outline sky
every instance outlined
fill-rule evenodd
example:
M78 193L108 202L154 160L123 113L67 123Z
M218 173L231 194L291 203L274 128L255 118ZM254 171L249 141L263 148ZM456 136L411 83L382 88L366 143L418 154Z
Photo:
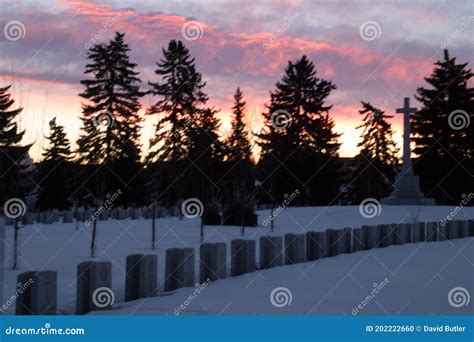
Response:
M417 87L426 85L424 80L432 71L434 62L441 59L445 46L461 62L471 62L473 54L474 6L473 1L325 1L291 0L259 1L252 0L180 1L129 1L121 0L99 1L88 0L78 1L53 0L37 1L0 1L0 87L13 83L13 96L24 109L19 124L27 131L23 143L34 143L31 153L35 161L40 158L50 118L57 117L57 123L64 125L69 138L74 142L80 131L81 99L78 95L83 89L79 82L84 78L87 50L92 44L108 41L116 31L125 32L132 62L137 63L144 90L149 89L147 81L156 81L155 64L162 56L162 50L172 38L182 40L196 59L196 67L207 83L205 90L210 96L209 104L220 109L223 137L229 132L233 97L237 85L241 88L247 102L247 121L252 132L257 132L261 129L263 111L276 82L280 79L289 60L295 60L305 54L314 62L318 77L332 80L338 88L328 97L328 104L334 104L330 114L335 120L337 132L342 133L340 154L345 157L355 155L361 131L355 128L361 124L360 101L368 101L395 116L391 121L400 148L403 128L402 116L394 114L395 109L402 106L404 97L410 97L414 107L419 105L414 98ZM156 99L148 96L143 99L143 117L142 144L145 152L157 120L156 116L145 116L144 112Z

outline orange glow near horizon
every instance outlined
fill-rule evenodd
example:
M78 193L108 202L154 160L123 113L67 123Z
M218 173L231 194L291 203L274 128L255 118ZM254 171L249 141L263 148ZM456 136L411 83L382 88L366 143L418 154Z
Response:
M35 143L29 153L35 162L41 159L42 150L45 146L49 128L48 123L53 117L57 117L57 122L66 127L68 136L73 148L77 147L75 143L80 133L81 122L79 118L81 110L80 99L77 94L81 87L62 84L59 91L64 93L61 97L52 98L48 91L41 87L42 81L30 81L22 80L20 87L13 88L18 104L24 107L20 120L20 127L27 130L22 143ZM329 112L335 121L335 131L342 134L340 138L341 146L340 153L341 157L351 157L356 155L358 151L357 145L360 139L361 130L355 130L361 123L361 118L358 114L359 106L336 106ZM250 133L256 133L262 128L263 120L262 113L264 109L264 104L269 99L246 98L246 121ZM143 153L146 154L149 140L154 135L154 126L157 120L157 116L146 116L144 107L140 112L143 118L141 141ZM223 140L230 132L232 114L230 110L232 103L230 95L228 104L219 104L220 111L217 115L221 124L221 136ZM395 132L394 138L400 148L402 140L402 125L401 118L396 115L391 121ZM30 89L22 94L22 89ZM211 99L210 104L218 106L218 104L213 104Z

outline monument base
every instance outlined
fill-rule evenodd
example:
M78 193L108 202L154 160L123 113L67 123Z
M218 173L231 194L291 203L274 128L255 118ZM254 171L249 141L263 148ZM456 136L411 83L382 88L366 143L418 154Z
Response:
M387 205L436 205L435 200L431 198L425 198L419 187L419 177L410 172L402 172L397 176L394 186L395 189L389 197L383 198L381 199L381 203Z

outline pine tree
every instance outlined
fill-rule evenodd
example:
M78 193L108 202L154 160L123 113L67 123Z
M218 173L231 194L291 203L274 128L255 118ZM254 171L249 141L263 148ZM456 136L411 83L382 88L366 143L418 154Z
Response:
M246 103L243 99L243 95L239 87L234 94L234 104L232 108L233 117L231 133L225 144L225 187L227 191L225 195L226 201L230 205L224 212L224 222L242 226L242 235L244 235L244 230L246 225L250 225L252 220L249 217L254 214L253 210L254 204L254 198L255 168L252 159L251 144L249 140L249 135L244 120Z
M95 173L96 184L95 195L97 199L95 206L99 207L104 199L107 190L112 191L124 187L122 196L118 198L115 204L122 203L132 203L138 201L144 197L141 191L144 187L141 175L139 133L141 119L138 112L141 107L140 98L145 94L140 91L140 84L139 73L135 70L137 65L129 61L129 53L130 49L124 40L124 34L116 33L115 37L107 44L96 44L90 50L88 56L90 61L86 66L85 74L89 74L93 77L80 82L86 89L79 95L88 102L83 104L81 120L83 124L81 136L78 140L79 147L78 152L80 162L96 165L100 170ZM92 250L94 254L96 224L94 220Z
M50 134L47 138L49 142L49 146L44 150L43 155L43 161L69 161L73 158L70 147L70 143L64 131L64 127L56 123L56 117L49 122L50 130Z
M233 117L232 122L232 129L230 137L226 140L226 160L231 161L240 161L242 160L251 161L251 146L247 129L244 120L245 107L246 103L243 99L243 95L239 87L237 89L234 96L234 104L232 108Z
M161 98L148 110L148 114L165 114L158 122L155 136L150 142L150 159L164 161L175 161L185 158L190 142L185 139L187 130L192 123L201 106L206 104L208 97L203 91L205 84L202 80L201 74L196 71L194 58L192 58L189 51L181 41L171 40L167 48L162 50L164 57L157 64L155 72L161 79L157 82L148 82L151 87L150 93Z
M87 88L79 95L89 102L84 104L81 119L83 123L83 133L78 141L80 158L83 162L98 163L108 160L127 159L133 161L139 161L140 147L139 143L141 119L137 112L141 108L140 99L144 94L140 90L140 83L139 74L135 69L137 65L130 62L128 54L130 50L128 46L124 41L124 34L116 33L115 38L107 45L100 44L93 46L90 50L88 57L91 61L86 67L85 74L92 74L93 78L80 81Z
M22 111L22 107L13 108L15 102L10 93L11 85L0 88L0 203L3 209L4 202L12 198L23 197L27 191L25 183L26 174L29 173L27 169L29 165L25 165L25 161L29 160L28 152L31 145L19 145L26 131L20 131L16 120L18 116ZM20 227L19 218L14 218L14 225L13 262L13 269L17 269L18 253L18 234Z
M38 182L40 189L38 199L38 207L42 210L54 208L62 210L70 207L70 196L71 182L69 162L72 160L73 156L71 152L70 143L64 131L64 127L56 123L56 117L49 122L50 132L46 139L50 142L43 152L43 159L39 167L39 173Z
M259 165L263 178L267 175L272 175L269 179L265 179L263 187L274 200L280 201L284 200L284 194L288 194L299 188L304 195L295 199L295 203L306 204L328 204L335 199L339 191L339 184L337 168L337 161L339 145L338 140L339 134L334 132L334 122L328 113L333 106L324 104L332 90L336 89L335 85L330 81L318 78L313 63L304 56L296 62L289 62L281 81L277 82L276 88L271 94L271 99L264 116L265 132L258 135L260 145L262 149Z
M4 148L16 145L22 140L25 131L19 131L17 123L13 120L22 112L23 108L19 107L15 109L11 108L14 104L14 100L11 96L9 92L11 85L1 88L0 89L0 147Z
M197 197L202 201L205 207L204 214L202 218L202 224L217 224L221 222L218 219L220 188L218 184L222 167L220 162L223 151L218 132L220 126L219 121L216 117L217 111L213 108L203 108L196 112L193 119L192 124L188 125L186 132L189 142L189 149L185 166L183 183L187 193L187 197ZM203 232L201 228L201 237L203 237Z
M474 127L472 116L474 109L474 88L469 86L473 74L466 63L457 64L455 57L450 57L449 52L445 49L443 60L436 62L435 67L431 75L424 80L428 83L428 87L418 87L416 97L422 104L420 110L411 117L413 140L415 144L414 152L418 159L414 164L415 173L420 174L421 187L427 196L436 198L438 203L459 203L467 189L473 187L474 183L471 172L474 168Z
M218 111L213 108L205 108L196 112L193 120L186 130L186 135L189 139L189 149L187 157L198 165L204 167L217 160L222 153L222 147L219 142L219 132L220 123L216 116Z
M156 82L148 82L151 87L150 93L158 98L157 102L150 107L147 112L150 115L157 114L161 115L156 126L155 136L150 140L150 145L148 159L149 163L159 163L160 174L154 176L161 179L162 186L159 190L167 205L173 205L183 200L191 191L185 187L185 172L190 166L188 157L193 153L191 149L198 150L197 141L193 141L190 135L193 127L199 125L195 121L199 120L203 115L211 115L212 110L202 111L208 100L207 96L203 91L205 84L200 73L196 71L194 58L192 58L189 51L181 41L170 40L167 48L163 50L163 57L157 64L156 74L160 79Z
M386 121L394 116L386 115L384 111L375 107L367 102L362 102L363 107L359 112L363 117L363 123L357 129L363 128L360 141L357 146L361 149L359 153L354 159L354 168L350 182L350 189L352 199L356 204L367 198L380 198L386 196L390 193L392 185L394 181L396 168L399 161L397 154L399 150L396 145L393 139L393 132L390 124Z
M24 177L25 171L21 161L28 157L28 152L31 145L20 146L20 143L23 138L25 131L20 130L16 121L23 109L22 107L14 108L15 101L11 96L10 92L11 85L0 88L0 173L2 177L2 181L0 181L0 204L13 197L17 197L21 195L22 189L19 189L20 179Z

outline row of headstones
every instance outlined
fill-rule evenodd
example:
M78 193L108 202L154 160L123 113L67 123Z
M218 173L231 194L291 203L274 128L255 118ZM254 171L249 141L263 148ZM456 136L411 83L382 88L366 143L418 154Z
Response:
M284 239L280 236L261 236L260 241L260 257L259 268L256 264L256 241L239 239L231 240L231 277L253 272L257 269L266 269L287 264L294 264L364 250L425 241L439 241L474 236L474 220L470 221L451 221L444 225L437 223L424 223L370 226L364 226L360 228L329 229L323 232L308 232L304 234L285 234ZM16 313L20 315L56 314L57 273L52 271L24 272L18 276L18 288L22 287L29 278L30 286L20 294L17 300ZM77 269L77 287L76 310L77 314L83 314L93 310L109 309L111 305L101 306L93 299L95 290L103 288L112 289L112 262L82 262ZM158 287L157 276L157 255L132 254L126 257L126 269L125 300L129 301L147 297L156 296ZM195 253L193 248L171 248L166 250L165 277L164 288L165 292L184 287L191 287L195 285ZM200 245L199 256L200 283L227 278L227 245L223 243L204 243Z
M153 209L148 207L143 208L139 207L134 207L132 208L119 208L98 210L100 211L96 214L96 209L86 208L79 208L60 211L56 209L38 212L32 211L27 211L21 218L22 225L41 224L51 224L57 222L70 223L74 222L74 219L81 223L90 220L97 215L98 220L119 219L138 219L142 218L149 219L153 218ZM172 208L171 210L161 207L157 207L155 210L155 217L158 218L165 217L169 215L176 216L179 214L176 208ZM14 219L6 217L6 225L14 225Z
M92 208L85 208L79 207L77 208L60 211L56 209L38 212L34 211L27 211L21 218L22 225L30 225L35 223L40 224L51 224L56 222L71 223L75 220L82 222L89 220L96 215L96 210ZM98 220L119 219L138 219L142 218L149 219L153 218L153 209L150 207L130 207L128 208L100 209L97 215ZM160 218L170 216L180 216L180 208L176 206L168 209L163 207L155 207L155 218ZM261 210L270 209L272 205L266 204L260 204L254 209ZM6 217L6 225L11 225L14 223L13 219Z

